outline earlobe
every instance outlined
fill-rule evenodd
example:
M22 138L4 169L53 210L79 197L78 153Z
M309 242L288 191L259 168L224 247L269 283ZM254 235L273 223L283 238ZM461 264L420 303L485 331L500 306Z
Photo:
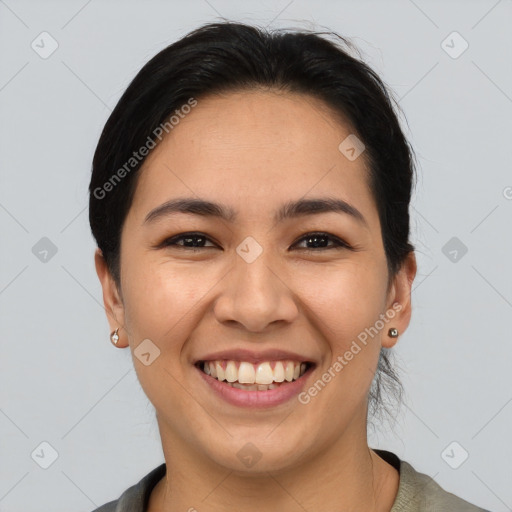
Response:
M106 262L100 249L98 247L95 252L95 263L96 271L102 287L104 307L109 325L110 329L110 340L116 347L123 348L128 346L128 341L122 332L124 324L124 309L123 302L114 280L111 275Z
M388 331L388 336L392 338L397 338L399 335L398 329L394 328L390 328Z
M116 347L119 340L119 333L118 335L119 328L116 328L110 335L111 342L112 342Z
M400 331L397 327L393 327L394 324L395 326L398 322L397 317L389 322L392 326L383 334L381 342L382 347L387 348L392 348L398 341L400 335Z

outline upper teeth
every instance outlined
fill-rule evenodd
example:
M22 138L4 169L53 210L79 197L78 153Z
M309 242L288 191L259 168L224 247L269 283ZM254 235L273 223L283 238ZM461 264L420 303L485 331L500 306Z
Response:
M220 381L235 382L251 384L270 384L274 382L282 382L285 380L289 382L298 378L306 371L306 363L291 361L275 361L273 370L270 362L263 362L257 365L248 362L228 360L229 361L207 361L202 364L203 371Z

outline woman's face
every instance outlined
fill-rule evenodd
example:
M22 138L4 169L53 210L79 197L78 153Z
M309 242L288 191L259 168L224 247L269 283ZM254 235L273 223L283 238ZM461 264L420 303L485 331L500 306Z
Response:
M367 396L382 346L391 347L396 341L388 336L388 329L395 326L402 334L408 324L410 287L416 271L413 254L388 291L388 273L376 205L370 191L363 155L354 159L349 147L339 145L351 134L350 127L333 117L323 103L309 96L263 92L244 92L203 98L149 155L142 169L133 202L124 224L121 241L121 288L119 296L108 278L100 255L95 256L107 310L117 318L109 317L111 330L121 326L119 346L130 346L137 375L144 390L156 410L162 442L172 450L203 455L203 460L239 471L280 470L310 459L330 446L366 439ZM275 362L291 360L315 364L295 384L286 382L268 391L238 389L205 374L195 363L211 359L234 360L235 375L241 361L249 382L255 375L268 376L268 365L253 364L254 376L246 363L269 362L276 380L281 378ZM185 198L215 203L219 208L186 212L173 211L145 220L152 211L169 201ZM310 211L307 200L342 200L350 206L344 209ZM165 241L183 233L190 234L168 246ZM232 218L217 216L219 209L234 213ZM348 245L337 245L336 238ZM298 207L284 207L299 202Z

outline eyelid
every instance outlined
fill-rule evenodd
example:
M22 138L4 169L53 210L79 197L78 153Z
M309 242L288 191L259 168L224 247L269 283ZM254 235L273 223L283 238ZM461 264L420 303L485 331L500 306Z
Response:
M214 245L218 246L210 237L203 233L199 232L184 232L172 236L165 239L160 243L153 247L157 249L169 247L171 246L181 248L185 250L195 250L209 248L213 246L203 247L188 247L176 244L177 243L170 243L180 241L185 238L199 237L203 238L209 242L213 243Z
M316 236L322 236L331 240L333 244L327 247L309 248L302 248L298 250L313 252L319 252L334 249L346 249L355 251L356 249L350 244L343 239L331 233L322 231L311 231L303 234L292 243L292 247L309 238ZM189 238L195 237L202 238L218 247L218 244L205 234L201 232L184 232L167 238L155 247L157 249L169 247L177 247L184 250L196 251L203 249L211 248L213 246L201 247L189 247L175 243L188 237Z
M307 251L311 251L318 252L322 250L334 249L339 248L352 249L352 246L347 242L341 238L335 235L328 232L318 231L314 231L303 234L291 245L296 245L297 243L302 241L308 238L316 236L322 236L331 239L333 245L326 247L321 247L317 249L311 248L304 248L303 250Z

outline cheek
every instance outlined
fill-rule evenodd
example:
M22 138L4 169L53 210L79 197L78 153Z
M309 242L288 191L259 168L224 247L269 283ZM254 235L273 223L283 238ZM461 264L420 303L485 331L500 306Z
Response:
M145 338L153 340L162 351L162 355L168 355L175 365L179 360L175 354L180 352L184 341L194 329L200 320L199 315L204 315L202 304L207 304L208 292L219 277L206 269L200 269L199 266L181 265L168 261L152 261L134 257L130 260L126 260L125 273L129 278L123 285L125 304L125 321L130 333L134 348Z
M181 388L178 382L184 381L186 371L183 348L186 341L198 324L200 316L205 314L201 307L201 299L211 286L211 281L202 279L200 274L186 270L178 265L145 262L141 259L134 258L131 262L126 261L126 271L125 275L129 276L125 288L125 315L126 323L129 327L132 358L138 379L145 393L157 410L181 410L190 404L190 396L180 392ZM157 357L148 366L139 360L137 346L147 338L156 346Z
M313 294L309 292L315 325L325 346L320 348L325 358L321 361L319 377L324 382L328 382L329 391L323 396L327 401L327 394L336 403L345 404L333 415L348 415L364 401L374 376L381 347L380 339L383 332L382 321L379 321L385 302L387 274L383 273L382 266L375 262L371 265L364 265L360 263L346 266L322 282L321 293Z
M309 292L310 302L314 307L314 312L319 320L319 325L326 327L323 331L331 342L331 346L339 351L346 350L346 346L362 332L367 328L375 324L383 310L386 299L386 275L381 272L380 266L376 263L368 266L354 263L345 265L343 269L331 275L322 281L321 288L316 287L316 294Z

